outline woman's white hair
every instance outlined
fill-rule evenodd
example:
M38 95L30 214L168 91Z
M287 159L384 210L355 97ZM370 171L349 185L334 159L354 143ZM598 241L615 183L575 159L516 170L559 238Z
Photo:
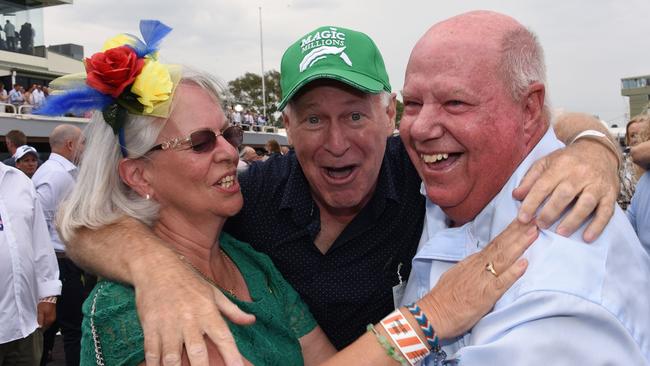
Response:
M144 199L121 180L118 169L119 162L123 159L118 140L112 129L105 121L101 112L97 111L93 115L90 123L84 132L86 136L86 147L80 165L76 184L69 196L60 206L57 219L59 231L63 240L68 241L73 238L75 230L84 227L95 229L117 222L122 216L129 216L151 226L158 216L159 206L153 201ZM128 158L135 159L142 157L155 145L155 141L165 125L166 119L128 114L124 127L125 142ZM219 104L222 88L220 84L212 75L184 67L180 83L189 83L197 85L209 93ZM172 99L171 114L175 104Z

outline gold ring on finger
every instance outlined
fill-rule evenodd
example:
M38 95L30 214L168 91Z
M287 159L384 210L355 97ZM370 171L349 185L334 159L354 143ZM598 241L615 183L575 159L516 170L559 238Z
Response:
M496 277L498 277L498 275L496 271L492 262L491 261L486 264L485 270L489 272Z

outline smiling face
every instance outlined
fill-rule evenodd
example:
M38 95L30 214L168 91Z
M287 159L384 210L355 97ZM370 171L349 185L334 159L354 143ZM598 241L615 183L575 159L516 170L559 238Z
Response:
M459 226L473 219L498 192L531 148L530 131L525 131L526 101L516 102L498 72L501 52L499 42L476 36L474 30L462 31L473 25L461 24L465 29L452 24L438 29L434 27L418 42L411 55L407 69L403 94L405 107L400 126L400 132L407 151L426 187L427 196L435 203Z
M236 169L238 158L237 150L222 137L218 135L214 149L204 152L196 152L187 144L176 149L158 150L146 155L151 159L144 172L153 192L153 197L161 206L160 213L161 217L169 213L176 213L199 219L203 218L214 220L214 216L224 218L235 215L241 208L243 201L236 175ZM184 138L197 130L210 129L218 133L227 127L227 121L219 103L203 89L193 84L181 83L177 89L172 112L165 126L156 140L156 145L177 137Z
M309 183L313 194L320 207L333 213L348 214L355 214L368 202L374 190L385 151L387 137L392 133L395 111L393 102L385 103L378 94L366 94L344 84L324 79L311 83L292 99L288 112L283 115L289 138L294 146L296 156Z

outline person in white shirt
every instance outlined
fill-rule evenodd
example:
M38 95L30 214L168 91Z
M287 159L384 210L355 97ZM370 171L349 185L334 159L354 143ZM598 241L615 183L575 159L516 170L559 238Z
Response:
M512 221L517 219L521 204L512 195L535 160L564 147L549 126L550 115L545 96L545 70L542 50L534 35L514 19L498 13L479 11L460 15L436 24L418 42L410 55L403 91L405 109L400 127L400 133L410 157L423 181L422 191L427 197L425 223L403 302L409 303L431 288L451 266L479 251ZM442 342L448 364L465 366L486 365L650 365L650 260L621 209L615 205L612 218L600 237L587 246L580 238L596 220L584 225L570 237L562 227L570 214L554 225L538 216L539 236L523 256L529 263L527 271L468 333ZM488 261L480 274L498 282L504 269ZM607 138L602 132L590 131L573 137ZM559 207L559 212L586 204L579 199L575 204ZM426 365L441 364L440 360L428 359ZM612 141L612 152L618 152Z
M60 239L56 229L56 213L59 205L75 185L77 169L76 165L84 147L84 138L79 128L68 124L63 124L56 127L49 136L50 147L52 152L48 160L44 162L32 177L40 203L43 209L50 237L56 254L60 272L60 279L63 284L62 292L57 305L58 318L56 324L45 333L45 347L44 358L51 349L55 333L60 327L64 341L64 347L67 365L79 365L82 314L81 308L87 294L91 290L86 287L86 282L94 283L94 281L86 281L86 277L81 269L65 256L65 245Z
M33 185L30 179L18 170L0 163L0 253L0 338L0 365L8 365L25 364L38 365L41 357L42 335L39 328L47 328L56 318L56 296L60 294L61 286L56 260L42 210Z

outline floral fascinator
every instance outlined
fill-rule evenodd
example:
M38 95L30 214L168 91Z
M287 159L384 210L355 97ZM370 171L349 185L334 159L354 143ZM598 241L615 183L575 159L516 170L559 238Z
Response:
M158 47L162 40L173 29L156 20L141 20L140 25L142 40L130 34L120 34L106 41L101 51L84 60L86 73L66 75L51 82L50 87L53 91L52 95L46 99L46 103L34 113L45 115L58 116L68 113L80 114L94 110L102 111L104 119L118 136L122 155L127 156L123 129L127 113L139 115L168 118L173 93L181 77L181 66L161 64L158 60Z

